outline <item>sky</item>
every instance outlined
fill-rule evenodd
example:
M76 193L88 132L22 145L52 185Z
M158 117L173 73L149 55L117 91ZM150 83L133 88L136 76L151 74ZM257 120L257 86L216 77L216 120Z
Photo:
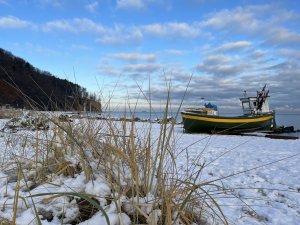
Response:
M220 110L241 111L240 100L245 89L249 95L255 95L266 83L271 95L270 104L272 109L288 112L300 112L300 1L296 0L267 1L203 0L55 0L0 0L0 47L24 59L37 68L47 71L60 78L67 79L84 87L89 91L98 94L104 102L109 102L115 107L134 106L135 104L141 109L149 108L150 98L152 107L161 108L166 102L169 89L173 107L178 106L183 98L183 106L200 105L203 100L218 105Z

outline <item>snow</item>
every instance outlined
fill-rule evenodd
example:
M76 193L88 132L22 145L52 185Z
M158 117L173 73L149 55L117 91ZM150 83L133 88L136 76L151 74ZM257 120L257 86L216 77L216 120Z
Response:
M126 214L122 213L118 214L114 213L108 213L108 217L111 225L130 225L131 223L130 219ZM92 218L87 221L85 221L78 224L80 225L100 225L107 224L105 219L101 213L99 212L92 217Z
M195 184L212 181L219 186L219 190L212 190L212 195L221 207L227 219L230 224L250 225L261 224L300 224L300 140L290 140L270 139L262 137L250 136L193 134L184 134L181 125L175 125L173 140L176 151L175 157L179 176L190 176L195 178ZM137 201L136 197L128 198L119 195L121 205L123 205L124 212L120 213L117 209L115 204L108 205L105 197L112 194L110 186L104 174L96 174L94 181L87 181L83 172L72 177L67 177L62 174L56 177L49 183L42 184L32 189L30 194L72 192L87 193L96 197L107 214L112 225L127 225L131 224L129 216L134 209L130 203ZM25 153L28 158L34 155L34 145L22 146L22 138L17 138L20 133L29 131L19 130L16 134L0 133L0 209L0 216L11 220L16 186L16 180L7 181L10 175L9 160L13 160L13 155L21 155ZM51 206L46 204L45 199L51 196L35 196L34 200L39 208L53 212L54 217L52 221L41 220L42 224L61 224L60 216L64 215L64 222L67 223L77 216L79 212L75 197L71 202L70 197L64 196L46 200L52 202ZM16 220L18 224L35 224L35 216L31 201L27 201L28 209L21 198L18 203L19 208ZM149 194L144 197L140 197L138 201L143 204L142 211L157 221L161 214L160 210L151 211L151 204L147 204L155 198ZM82 225L106 224L105 218L100 210L89 219L80 223ZM159 135L160 124L152 124L151 132L154 138ZM145 123L136 123L137 129L136 134L141 134L145 127ZM21 189L19 196L30 196L26 189ZM5 121L0 120L0 128L4 127ZM69 162L78 163L77 159L71 158ZM199 177L195 174L202 168Z
M223 198L217 199L229 221L235 224L259 224L263 223L272 224L300 224L300 213L299 215L300 197L299 189L300 185L300 168L299 164L300 144L299 140L275 140L258 137L223 136L211 136L205 140L205 135L184 135L180 138L181 145L192 143L197 139L204 140L187 148L190 159L196 158L200 150L203 151L203 156L197 163L202 163L207 162L202 176L202 180L207 181L221 178L222 184L219 184L230 190L231 194L235 198ZM178 162L181 163L181 168L186 167L183 156L181 161L178 157ZM199 146L207 146L204 150Z

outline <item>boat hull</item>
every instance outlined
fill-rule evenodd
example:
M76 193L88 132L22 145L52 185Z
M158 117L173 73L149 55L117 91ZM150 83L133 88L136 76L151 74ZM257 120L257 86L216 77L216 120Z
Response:
M256 131L263 130L270 130L274 123L274 115L275 114L271 113L260 115L251 116L229 117L214 116L202 115L196 113L188 112L182 112L183 123L185 132L192 133L235 133Z

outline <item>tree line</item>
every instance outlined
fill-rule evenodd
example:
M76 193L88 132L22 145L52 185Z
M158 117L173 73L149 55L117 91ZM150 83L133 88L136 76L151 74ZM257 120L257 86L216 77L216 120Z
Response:
M27 108L41 110L46 110L50 111L55 110L83 110L85 105L91 105L93 111L97 111L101 110L100 100L94 94L87 92L86 88L82 87L67 80L58 78L46 71L41 70L33 66L28 62L21 58L15 56L10 52L0 48L0 105L8 104L13 107L18 108Z

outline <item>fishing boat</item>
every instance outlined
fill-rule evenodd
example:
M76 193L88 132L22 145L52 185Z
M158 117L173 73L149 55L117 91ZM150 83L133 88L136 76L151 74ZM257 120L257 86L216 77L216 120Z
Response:
M244 97L240 98L243 110L243 115L230 117L228 116L220 116L218 111L217 106L210 103L204 105L204 107L197 108L197 107L188 108L181 112L183 120L184 131L190 133L234 133L249 132L265 130L270 130L277 125L275 125L275 112L270 110L269 105L269 91L266 90L266 84L261 91L257 91L257 97L248 97L246 92L244 92Z

